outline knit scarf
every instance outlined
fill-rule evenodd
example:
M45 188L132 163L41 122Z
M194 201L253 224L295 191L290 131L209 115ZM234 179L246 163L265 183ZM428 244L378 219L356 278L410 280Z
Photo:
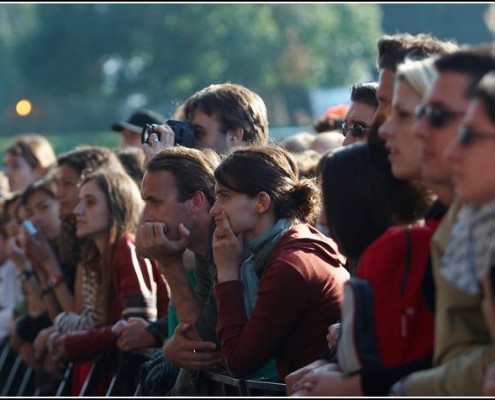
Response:
M251 255L245 259L240 268L240 278L244 287L243 294L246 314L249 320L252 310L256 303L259 281L267 261L273 250L280 240L288 231L292 226L292 222L287 219L279 219L271 229L254 239L246 240L245 245Z
M470 204L463 207L459 212L457 220L453 227L450 240L441 262L440 270L445 279L460 290L472 295L480 295L479 279L487 273L489 268L495 264L495 201L482 206Z

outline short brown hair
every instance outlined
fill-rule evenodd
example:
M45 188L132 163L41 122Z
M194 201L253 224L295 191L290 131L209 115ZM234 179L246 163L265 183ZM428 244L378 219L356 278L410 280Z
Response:
M246 143L254 143L265 144L268 140L268 120L266 106L262 98L255 92L239 84L224 83L222 84L212 84L195 93L180 106L175 113L175 118L190 122L195 110L199 109L210 117L214 115L217 117L224 130L242 128L245 132L242 140Z
M113 170L120 171L125 171L118 157L111 149L100 146L95 146L83 145L58 156L57 160L58 166L66 165L74 169L80 177L84 172L88 173L101 167L107 167Z
M422 33L416 35L407 34L384 35L377 42L378 52L377 67L379 70L390 69L395 72L398 64L404 61L406 57L414 59L421 59L426 58L435 54L442 54L449 53L457 49L458 45L453 41L443 41L428 34Z
M216 152L210 149L196 149L179 146L175 146L160 151L154 155L146 165L145 170L150 172L161 171L169 171L174 177L178 194L178 201L182 202L190 198L197 191L202 191L212 206L215 200L214 189L215 184L214 171L220 161L220 159Z
M449 72L453 72L466 75L471 77L471 82L464 94L467 99L471 97L474 89L484 75L489 72L495 70L495 45L492 43L483 43L478 45L464 46L455 52L438 57L435 62L435 68L440 73Z

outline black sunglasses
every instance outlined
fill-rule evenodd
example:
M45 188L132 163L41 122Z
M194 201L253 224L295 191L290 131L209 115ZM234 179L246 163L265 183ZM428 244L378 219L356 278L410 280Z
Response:
M351 132L352 136L357 138L360 137L364 137L366 133L368 133L369 129L357 123L350 125L346 124L348 123L343 123L342 126L342 132L345 137L349 131Z
M444 126L451 120L456 117L460 117L464 115L465 111L449 111L442 108L437 105L419 105L415 107L415 116L418 118L426 117L430 125L435 128L440 128Z
M495 134L490 134L486 133L476 132L464 126L459 129L458 136L459 143L464 147L468 147L477 140L488 139L495 139Z

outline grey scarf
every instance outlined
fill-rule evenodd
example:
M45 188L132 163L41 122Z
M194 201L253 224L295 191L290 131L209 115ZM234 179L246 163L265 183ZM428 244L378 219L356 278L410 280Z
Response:
M242 281L244 288L243 294L246 314L250 319L252 310L256 303L259 281L267 261L273 250L280 240L288 231L292 226L292 222L287 219L279 219L271 229L253 240L246 241L246 245L251 254L241 265L240 270L240 280Z
M488 271L489 267L495 264L495 201L482 206L472 205L465 205L460 211L453 227L450 240L441 262L441 272L446 280L459 289L471 295L478 295L480 292L479 279Z

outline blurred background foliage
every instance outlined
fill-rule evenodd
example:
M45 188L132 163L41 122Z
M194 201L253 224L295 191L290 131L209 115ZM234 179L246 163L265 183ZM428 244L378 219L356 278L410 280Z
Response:
M197 90L210 84L230 81L248 86L259 93L267 104L271 126L288 126L309 123L312 117L309 94L313 89L349 86L356 82L375 78L376 41L384 33L408 32L413 33L426 32L443 39L453 39L460 43L476 43L493 40L486 21L491 4L434 4L310 3L306 4L234 3L120 3L20 3L16 4L2 3L0 8L0 138L33 131L61 138L88 132L108 132L111 122L124 119L136 108L144 107L156 110L169 117L177 105ZM22 98L29 98L33 105L32 113L20 118L15 111L15 103ZM301 122L301 111L307 118ZM114 134L109 143L116 143Z

